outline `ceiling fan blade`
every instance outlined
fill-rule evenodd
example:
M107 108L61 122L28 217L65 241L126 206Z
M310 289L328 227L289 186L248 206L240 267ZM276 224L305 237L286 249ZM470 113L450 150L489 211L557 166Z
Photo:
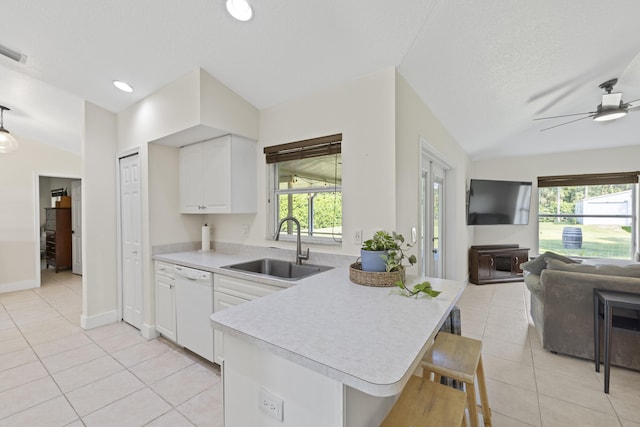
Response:
M541 120L566 117L581 115L590 114L594 114L597 112L593 111L595 112L587 112L571 114L554 116L545 117L535 118L532 120Z
M539 130L542 131L548 130L554 128L572 123L583 120L589 118L594 117L595 114L594 114L581 118L566 122L549 127Z

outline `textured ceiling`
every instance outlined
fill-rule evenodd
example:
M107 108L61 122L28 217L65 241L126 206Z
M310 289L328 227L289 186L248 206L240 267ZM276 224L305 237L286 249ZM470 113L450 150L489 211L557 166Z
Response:
M394 65L467 152L475 158L639 144L640 111L612 123L597 123L587 120L539 133L539 129L561 121L532 121L534 117L595 110L602 92L597 85L615 76L621 79L615 89L623 92L624 101L640 98L640 40L633 33L640 15L640 3L636 0L611 0L604 2L577 0L558 1L490 0L475 3L465 0L323 0L252 0L255 16L249 23L234 22L224 10L224 0L191 0L187 2L164 0L2 0L3 24L0 28L0 44L28 55L25 65L0 57L0 103L13 109L5 115L5 126L18 136L22 135L78 152L82 129L81 116L83 98L116 113L199 66L260 109L265 108ZM113 79L122 79L134 85L134 94L121 93L110 85Z

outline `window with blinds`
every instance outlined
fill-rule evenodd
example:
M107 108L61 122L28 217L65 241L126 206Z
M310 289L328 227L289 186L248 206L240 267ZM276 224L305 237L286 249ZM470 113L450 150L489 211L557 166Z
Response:
M539 253L550 251L570 256L583 257L632 259L637 247L636 227L637 209L637 192L639 172L614 173L556 176L544 176L538 178L539 206L538 210L539 226Z
M264 153L270 176L270 195L268 199L272 228L274 236L279 222L286 217L295 217L300 222L302 235L306 241L325 243L339 243L342 238L342 206L341 153L342 133L317 138L266 147ZM296 229L290 220L283 228L280 239L285 239L288 234L292 239Z

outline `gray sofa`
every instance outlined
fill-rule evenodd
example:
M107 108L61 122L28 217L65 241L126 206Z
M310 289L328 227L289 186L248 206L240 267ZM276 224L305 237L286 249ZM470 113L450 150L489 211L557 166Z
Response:
M531 315L537 332L544 348L553 352L594 360L593 297L593 288L615 290L640 293L640 263L625 266L609 265L588 265L564 262L543 255L546 267L539 271L523 262L522 267L525 272L525 283L531 293ZM626 330L614 329L612 333L611 364L640 371L640 333ZM636 318L638 314L632 310L621 314ZM538 267L542 261L538 258Z

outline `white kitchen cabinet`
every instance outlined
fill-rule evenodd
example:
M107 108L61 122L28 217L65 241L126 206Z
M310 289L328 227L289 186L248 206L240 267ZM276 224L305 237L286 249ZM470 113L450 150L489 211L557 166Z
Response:
M186 146L180 149L180 212L208 214L213 213L255 213L257 205L256 145L254 141L234 135L227 135L218 138Z
M273 293L283 288L271 285L233 277L216 274L214 277L214 313L225 309ZM223 333L218 330L214 330L214 361L221 366L224 356L224 342Z
M174 265L155 260L155 314L156 318L155 325L156 330L166 338L172 341L176 342L176 310Z

